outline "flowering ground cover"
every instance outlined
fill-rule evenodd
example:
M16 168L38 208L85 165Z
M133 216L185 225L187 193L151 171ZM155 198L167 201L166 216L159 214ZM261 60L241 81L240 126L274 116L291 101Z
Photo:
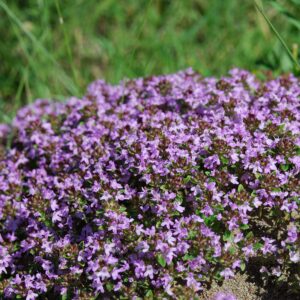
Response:
M246 71L234 69L222 79L206 78L190 70L171 75L124 81L114 87L100 80L92 83L83 99L72 98L63 104L40 100L20 110L12 124L0 126L0 234L0 292L2 298L47 299L95 299L196 299L215 281L222 281L244 272L250 273L255 265L259 284L278 284L288 292L299 294L300 265L299 204L300 140L299 79L290 75L262 82ZM216 299L236 299L234 295L223 293L216 295Z
M117 83L123 78L133 78L147 76L151 74L167 74L191 66L205 76L221 76L233 66L255 71L270 70L276 74L284 72L297 72L293 62L276 36L255 7L255 1L225 0L220 1L198 0L181 1L159 0L129 0L125 1L111 0L69 0L0 0L0 37L5 43L0 43L0 122L8 123L20 107L33 102L35 98L64 99L70 95L81 97L89 83L96 78L104 78L109 82ZM300 32L300 0L257 0L272 23L296 57L300 46L299 38Z

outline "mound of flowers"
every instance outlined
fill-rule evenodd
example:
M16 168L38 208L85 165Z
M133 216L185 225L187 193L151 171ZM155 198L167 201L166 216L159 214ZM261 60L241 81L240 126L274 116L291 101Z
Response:
M299 213L300 175L300 81L292 75L261 81L248 72L235 69L221 79L202 77L191 69L171 75L124 81L115 87L100 80L92 83L83 99L72 98L63 103L40 100L20 110L10 126L0 125L0 296L5 299L55 299L174 299L197 299L213 280L221 281L234 276L238 272L248 272L253 264L258 268L261 277L286 284L292 290L299 289L300 267L300 217Z

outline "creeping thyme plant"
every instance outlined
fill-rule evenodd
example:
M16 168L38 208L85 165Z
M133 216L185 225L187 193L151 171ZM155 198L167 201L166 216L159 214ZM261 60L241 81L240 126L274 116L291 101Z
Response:
M124 81L115 86L99 81L92 83L83 99L71 98L64 103L40 100L20 110L11 125L0 125L0 296L6 299L105 299L196 299L214 280L221 281L246 271L254 260L262 279L267 277L275 282L285 281L290 289L299 290L300 270L299 174L300 170L300 89L299 80L291 74L262 82L246 71L235 69L222 79L206 78L189 69L176 74Z

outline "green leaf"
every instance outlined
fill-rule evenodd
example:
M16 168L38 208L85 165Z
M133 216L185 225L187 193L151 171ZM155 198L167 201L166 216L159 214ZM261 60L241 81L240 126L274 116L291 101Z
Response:
M256 197L257 194L256 191L252 191L251 193L251 197Z
M113 284L111 283L106 283L106 285L105 285L107 290L109 291L109 292L113 290Z
M146 299L147 298L153 299L153 295L154 297L152 290L148 290L146 294L145 295Z
M254 0L254 3L257 9L263 17L268 24L270 28L278 39L285 50L287 54L294 63L296 68L299 69L300 69L300 64L297 58L295 57L294 56L287 44L283 38L274 26L270 19L269 18L266 14L262 6L258 4L257 0Z
M157 258L158 263L164 268L166 267L166 261L162 255L160 253Z
M47 215L44 211L40 211L40 216L41 214L40 219L40 221L44 223L47 227L51 227L52 226L52 222L49 220Z
M178 210L173 210L173 212L171 214L172 217L179 216L181 215L180 212L176 211Z
M245 230L249 229L249 225L247 224L241 224L240 227L242 230Z
M214 279L217 281L221 281L222 279L222 275L221 277L220 272L218 272L214 275Z
M246 266L245 262L241 262L240 267L241 271L245 271L246 267Z
M226 231L223 236L223 240L225 241L229 241L233 239L233 233L230 231Z
M241 184L239 184L238 187L238 192L241 192L245 190L243 185Z
M61 296L61 300L67 300L67 293L66 293Z
M297 19L297 18L292 15L284 6L277 2L273 1L272 0L271 4L278 12L286 16L290 23L296 27L296 28L300 29L300 23ZM298 4L299 6L299 3Z
M261 179L262 177L262 175L258 173L256 173L254 174L256 179Z
M188 239L193 240L197 235L198 234L197 231L193 230L190 230L188 233Z
M161 223L163 222L159 221L155 224L156 229L157 228L160 228L161 227Z
M119 211L122 212L126 212L126 207L122 205L119 207Z
M257 242L253 245L253 249L256 250L258 250L262 248L263 246L263 244L259 242Z
M234 246L231 246L229 249L229 253L232 255L234 255L236 252L236 250Z
M162 191L167 191L168 190L166 186L165 185L161 185L160 188Z
M223 205L217 204L219 205L214 205L213 207L216 212L223 212L225 209Z
M289 170L290 165L288 164L280 164L280 166L281 170L286 172L287 171Z
M221 154L220 159L222 163L222 164L227 165L229 163L229 159L226 157L222 155Z
M279 3L274 1L272 1L271 4L275 10L276 10L281 13L285 14L288 13L287 9Z
M182 259L185 261L191 260L194 259L194 256L190 254L185 254Z
M206 217L205 216L204 220L206 226L211 226L214 222L215 220L216 222L216 216L214 215L210 215L212 216Z
M176 198L175 198L177 202L179 202L180 205L183 201L183 197L182 193L178 193L176 196Z
M254 235L252 231L251 231L247 233L246 238L246 239L250 239L254 237Z
M191 175L187 175L189 176L186 176L183 180L185 184L186 184L192 181L192 179L193 179Z
M297 20L291 17L288 17L290 23L296 27L296 28L300 30L300 22Z

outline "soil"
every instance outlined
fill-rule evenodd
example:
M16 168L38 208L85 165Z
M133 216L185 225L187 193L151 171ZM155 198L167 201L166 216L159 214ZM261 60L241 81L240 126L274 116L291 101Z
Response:
M245 274L237 274L234 278L230 279L224 281L222 285L219 285L215 282L213 282L210 288L203 293L199 300L214 300L215 296L220 292L233 294L237 300L300 300L300 295L290 295L290 296L286 294L286 289L273 286L270 283L267 288L262 288L261 285L256 282L251 278Z
M259 300L263 299L258 296L259 292L258 288L254 283L250 282L245 274L237 274L234 278L225 280L221 286L214 282L212 284L211 288L203 293L201 300L213 300L216 294L220 292L229 293L235 295L238 300Z

